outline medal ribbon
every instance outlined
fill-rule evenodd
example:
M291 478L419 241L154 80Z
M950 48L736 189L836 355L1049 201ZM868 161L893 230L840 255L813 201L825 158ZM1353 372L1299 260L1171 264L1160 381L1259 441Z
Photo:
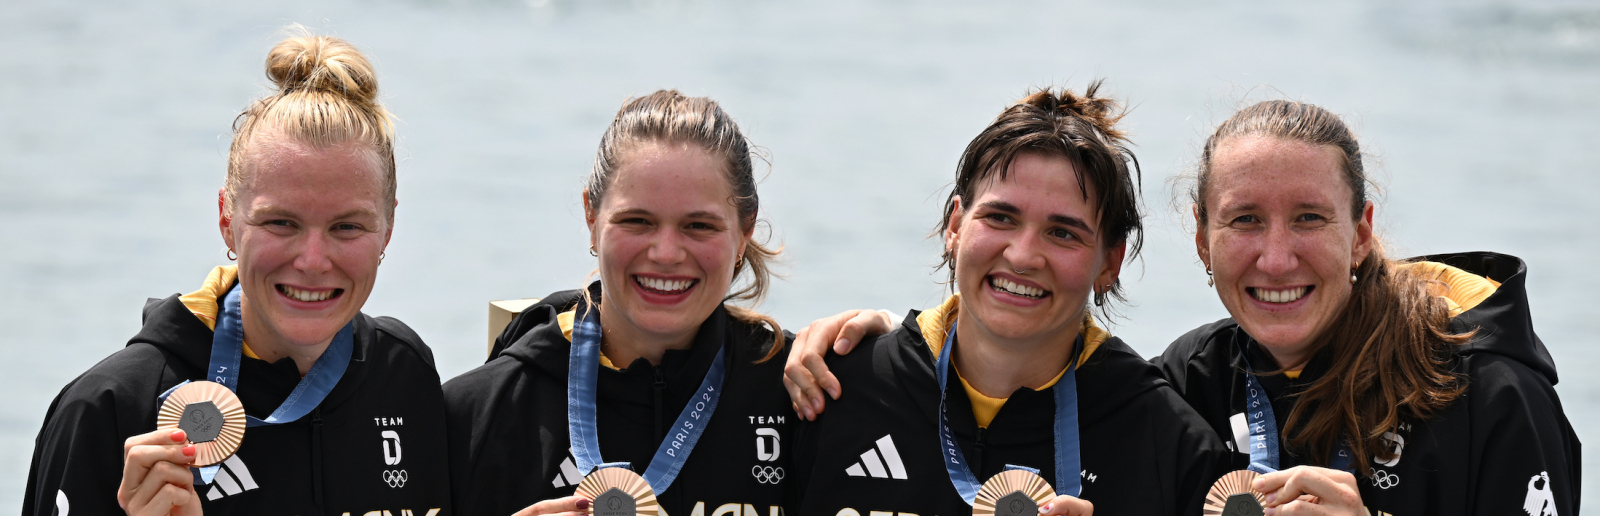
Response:
M1055 493L1077 496L1081 494L1078 404L1075 376L1078 354L1084 341L1081 333L1074 342L1073 356L1065 372L1052 388L1055 404L1054 438L1055 448ZM973 504L981 485L970 469L949 427L947 389L951 357L956 335L956 324L952 324L939 355L935 368L941 395L940 402L940 442L944 452L944 461L948 476L958 493L969 505ZM1006 470L1023 469L1037 474L1037 470L1022 466L1007 465Z
M569 356L568 389L568 422L571 451L578 470L587 473L602 467L631 467L627 462L605 463L601 456L598 441L596 400L600 351L602 336L600 322L593 315L594 310L586 309L572 331L572 346ZM642 477L657 494L665 492L675 479L709 423L719 401L725 374L724 349L719 347L710 367L698 390L682 410L672 428L659 447Z
M1278 471L1280 464L1279 434L1276 425L1275 413L1270 399L1254 373L1244 348L1240 347L1240 352L1246 368L1246 401L1245 412L1247 417L1249 432L1248 443L1250 458L1249 470L1264 474ZM1353 471L1351 453L1347 445L1341 442L1330 459L1330 466L1334 469Z
M353 333L354 323L352 319L339 331L308 372L301 379L285 400L264 420L247 415L247 428L293 422L306 415L323 401L345 372L353 353ZM243 345L241 303L242 289L236 284L225 297L216 321L209 367L206 380L221 384L237 394L239 369ZM220 466L220 464L196 469L201 484L210 484ZM161 401L188 381L184 381L160 396Z

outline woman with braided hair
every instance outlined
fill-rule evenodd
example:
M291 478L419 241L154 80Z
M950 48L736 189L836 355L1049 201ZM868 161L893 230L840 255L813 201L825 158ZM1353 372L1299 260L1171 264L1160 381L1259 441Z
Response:
M1163 380L1159 371L1099 325L1090 310L1121 299L1119 275L1123 262L1140 251L1142 225L1137 200L1137 164L1117 123L1121 116L1119 103L1099 95L1098 81L1083 92L1039 90L1006 109L967 146L939 225L953 295L934 309L910 312L899 329L863 340L851 354L828 356L826 363L838 384L850 385L851 394L827 401L826 411L799 431L793 510L804 516L862 515L880 512L929 515L967 514L978 508L1002 514L1194 514L1227 453L1219 439ZM1050 489L1025 499L981 493L979 485L998 474L1021 479L1012 469L1031 470Z

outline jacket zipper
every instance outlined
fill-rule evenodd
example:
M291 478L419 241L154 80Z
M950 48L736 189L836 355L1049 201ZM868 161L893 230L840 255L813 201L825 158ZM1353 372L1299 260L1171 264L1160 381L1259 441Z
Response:
M655 414L654 422L655 434L655 442L661 442L664 438L664 431L662 422L663 412L663 393L666 386L664 374L659 367L653 369L655 380L653 384L654 404L653 403Z
M979 474L983 471L984 465L983 459L984 451L984 441L985 427L978 427L974 447L974 459L972 463L975 467L974 474Z
M323 422L320 416L320 406L312 410L311 417L312 479L314 502L320 511L324 505L323 496L323 487L322 434Z

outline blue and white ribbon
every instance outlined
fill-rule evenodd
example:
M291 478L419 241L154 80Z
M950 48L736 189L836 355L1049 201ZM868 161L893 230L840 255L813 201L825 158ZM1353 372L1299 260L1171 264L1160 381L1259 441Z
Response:
M1081 461L1078 418L1078 403L1075 374L1079 351L1084 344L1081 333L1074 342L1072 359L1063 374L1052 388L1055 404L1054 438L1055 448L1055 493L1076 496L1081 495ZM947 389L952 351L956 340L956 324L952 324L940 353L935 367L940 391L940 431L939 440L943 449L945 466L950 480L958 493L969 505L973 504L981 485L969 467L949 427ZM1006 469L1022 469L1038 474L1037 469L1007 464Z
M283 402L264 420L247 415L247 428L293 422L308 414L324 400L346 372L353 353L354 320L351 320L339 331L328 346ZM225 297L219 311L215 327L208 371L206 380L220 384L237 393L243 344L243 332L241 306L242 289L236 284ZM195 468L201 484L210 484L220 465ZM186 381L171 388L158 397L162 402L179 387L190 382Z
M627 462L605 463L599 449L597 425L597 385L602 331L595 309L588 307L573 328L568 377L568 421L571 449L577 469L586 474L597 468L612 467L631 467ZM664 493L676 478L710 421L720 398L725 371L724 351L720 346L711 365L694 397L685 405L669 433L660 445L642 476L656 494Z

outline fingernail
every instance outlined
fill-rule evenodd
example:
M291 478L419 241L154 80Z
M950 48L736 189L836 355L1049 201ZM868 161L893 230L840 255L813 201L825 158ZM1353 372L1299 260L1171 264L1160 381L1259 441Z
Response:
M576 502L577 509L584 510L588 509L590 505L590 500L581 498Z
M836 400L839 398L839 391L837 387L829 388L828 387L827 391L832 398Z
M196 446L192 445L187 445L183 448L182 453L186 456L193 456L197 453Z
M1267 493L1265 497L1265 501L1269 504L1275 503L1276 497L1276 492L1271 493Z
M1046 513L1051 511L1053 506L1053 503L1048 503L1041 507L1041 512L1046 512Z
M1276 507L1268 507L1264 509L1264 516L1274 516L1276 512Z
M834 346L835 350L837 350L844 346L848 346L850 342L847 338L841 338L835 341Z
M814 418L813 414L813 410L809 407L804 407L801 412L802 416L808 421Z
M820 411L824 406L824 401L819 397L811 399L811 404L809 408L814 411Z
M183 442L186 436L183 430L174 430L169 436L170 439L175 442Z

